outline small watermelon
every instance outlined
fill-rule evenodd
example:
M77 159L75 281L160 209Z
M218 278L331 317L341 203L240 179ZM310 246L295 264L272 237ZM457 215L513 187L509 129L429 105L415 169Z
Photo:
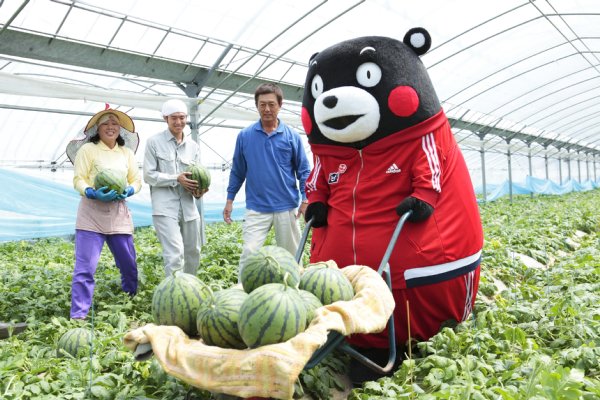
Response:
M64 333L59 340L57 346L57 352L58 356L63 356L67 353L74 357L84 356L89 354L91 343L91 334L89 330L84 328L73 328Z
M294 257L290 252L283 248L277 246L269 245L261 248L248 256L241 270L240 280L245 291L250 293L257 288L265 284L274 283L283 283L284 274L289 273L287 284L288 286L297 287L300 279L300 268Z
M340 269L334 268L330 268L327 263L321 262L319 263L309 264L302 275L300 281L299 288L311 292L320 300L323 305L327 305L340 300L351 300L354 296L354 291L350 282Z
M241 338L249 348L256 348L264 345L284 342L306 329L306 315L307 311L298 289L279 283L271 283L261 286L248 295L241 306L238 325Z
M209 170L205 167L199 164L193 164L188 167L186 171L191 173L190 179L194 180L198 182L198 187L200 190L209 189L211 182L211 176Z
M125 190L128 184L126 173L112 169L105 169L98 172L95 177L94 182L94 188L98 189L102 187L108 187L107 191L114 190L118 194L122 194Z
M180 327L187 335L192 336L197 335L197 329L196 318L201 304L210 296L211 292L210 288L194 275L178 271L172 275L164 279L155 289L152 300L152 313L156 324L163 325L174 325Z
M319 299L312 293L305 290L299 290L299 294L300 294L304 302L304 304L307 310L307 327L315 317L315 310L323 305Z
M238 326L239 314L241 306L244 301L248 296L246 292L239 288L229 288L212 293L207 300L202 303L198 312L197 321L197 327L200 336L206 344L226 348L243 349L247 347L240 336Z

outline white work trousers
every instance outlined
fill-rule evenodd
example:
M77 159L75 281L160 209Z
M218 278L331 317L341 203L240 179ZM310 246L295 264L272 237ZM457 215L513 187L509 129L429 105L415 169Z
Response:
M177 270L182 270L186 273L196 275L199 264L201 245L200 222L200 218L186 222L180 211L179 220L165 216L153 215L153 221L158 239L162 246L165 271L167 277Z
M248 210L245 213L243 227L243 250L240 259L238 277L241 277L241 271L248 255L262 247L271 228L274 227L276 244L280 247L287 249L293 255L295 255L299 245L301 235L298 220L296 217L297 209L272 213L264 213Z

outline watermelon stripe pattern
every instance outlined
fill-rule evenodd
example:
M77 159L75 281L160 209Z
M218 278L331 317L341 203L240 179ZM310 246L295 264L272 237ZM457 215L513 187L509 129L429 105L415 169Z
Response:
M314 263L316 264L309 264L303 274L300 281L299 288L311 292L320 300L323 305L327 305L340 300L348 301L354 297L354 291L352 285L343 273L338 269L328 268L326 264Z
M125 173L111 169L106 169L97 173L94 179L94 184L95 190L105 186L108 188L107 191L114 190L118 194L122 194L125 190L128 184L127 177Z
M196 336L198 332L196 320L201 303L210 296L211 292L209 287L193 275L177 271L174 275L166 278L157 286L153 295L152 304L152 313L156 324L163 325L172 325L177 326L183 330L188 336Z
M199 164L192 164L187 168L187 172L191 172L190 179L194 180L198 182L198 189L204 190L209 188L211 183L211 176L209 170L205 167Z
M240 279L244 289L248 293L263 285L271 283L284 283L284 275L288 274L286 285L293 287L297 287L300 279L300 268L293 255L283 248L276 246L265 246L250 255L242 267Z
M250 348L256 348L264 345L284 342L306 329L306 308L297 289L278 283L273 283L261 286L252 292L244 302L240 310L239 325L240 334L245 344Z
M323 306L321 302L315 295L308 291L302 289L298 291L302 298L307 311L307 326L311 324L309 323L314 319L315 315L315 310Z
M62 335L58 342L58 356L64 356L65 352L74 357L82 356L86 355L89 351L91 343L91 334L86 328L73 328Z
M197 327L200 336L207 345L217 346L224 348L244 349L247 347L239 334L238 322L240 309L244 301L249 295L242 290L237 288L230 288L216 292L206 301L200 307L197 318Z

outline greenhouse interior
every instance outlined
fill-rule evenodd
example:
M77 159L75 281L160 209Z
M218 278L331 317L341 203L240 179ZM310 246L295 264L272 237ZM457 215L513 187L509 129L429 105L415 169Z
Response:
M0 0L0 183L6 189L0 202L0 399L235 399L235 398L302 398L302 399L600 399L600 3L592 0L224 0L217 2L174 0ZM312 173L319 174L324 154L312 130L305 100L316 96L313 87L305 87L312 70L339 43L362 37L390 38L414 49L422 49L406 39L415 27L431 36L426 51L417 54L465 162L467 175L457 184L473 195L481 243L470 276L461 319L419 338L419 321L431 310L397 303L404 292L460 280L453 279L412 287L407 274L419 268L403 269L403 279L393 276L396 252L417 252L415 257L429 257L411 234L423 208L401 218L386 253L372 257L383 262L365 268L375 272L373 288L347 265L337 265L352 282L354 297L320 307L311 324L285 342L242 349L215 349L197 328L194 309L193 334L158 321L156 299L165 278L165 256L154 225L150 185L142 179L141 188L125 203L132 216L137 292L126 294L121 268L105 245L91 279L93 299L87 318L80 320L71 316L78 208L85 198L74 186L74 165L67 154L67 144L86 137L86 125L101 110L113 109L130 116L140 141L133 156L142 175L147 140L168 128L160 108L170 99L183 100L188 110L184 135L198 144L201 163L211 174L210 189L196 201L202 246L196 276L215 302L217 292L245 284L239 271L247 215L245 184L235 197L231 223L225 223L223 215L239 132L260 119L254 89L266 82L282 88L283 104L277 118L298 133ZM302 237L295 256L300 272L307 271L318 256L316 248L331 246L341 259L346 244L359 238L339 236L337 251L320 228L297 218ZM388 350L380 363L353 349L353 334L390 336L390 343L376 346ZM87 339L74 354L58 348L65 334L82 327ZM466 242L472 221L460 223L469 212L461 199L454 201L466 209L450 210ZM416 198L432 211L424 214L428 224L446 207ZM408 325L408 340L394 344L392 327ZM452 253L444 222L436 225L444 252ZM381 208L391 187L369 195ZM351 368L370 372L372 377L354 383ZM325 337L309 350L307 338L314 331ZM357 295L383 285L387 296ZM350 316L341 327L330 321L330 314ZM455 272L455 253L444 258L444 267ZM330 188L347 169L329 175ZM279 244L272 230L264 246ZM326 141L335 142L316 119ZM327 216L338 215L331 200ZM324 221L332 236L333 217ZM357 305L383 308L367 312Z

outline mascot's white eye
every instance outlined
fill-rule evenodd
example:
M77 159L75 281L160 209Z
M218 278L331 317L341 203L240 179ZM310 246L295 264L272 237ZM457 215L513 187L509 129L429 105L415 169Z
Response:
M317 73L312 80L311 85L311 92L312 96L316 99L316 98L323 93L323 81L321 77Z
M382 74L380 67L376 64L372 62L366 62L359 66L356 73L356 77L359 84L365 87L372 87L378 84L381 80Z

